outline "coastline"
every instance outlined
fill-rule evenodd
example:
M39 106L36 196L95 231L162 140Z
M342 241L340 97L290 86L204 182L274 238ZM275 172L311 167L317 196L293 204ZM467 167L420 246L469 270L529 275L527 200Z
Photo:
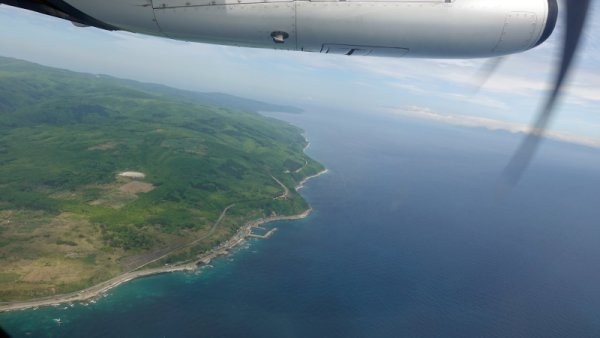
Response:
M309 208L300 214L287 216L274 216L248 221L230 238L226 241L218 246L199 256L191 262L187 262L179 263L158 268L146 269L124 273L109 280L83 290L65 294L36 299L28 301L16 302L0 303L0 313L21 310L50 306L57 306L67 303L82 302L95 299L101 297L108 291L124 283L137 279L153 275L176 272L191 271L196 270L203 265L209 264L212 260L218 257L228 255L230 251L241 243L252 234L252 229L268 223L279 221L287 221L304 219L312 213L312 208ZM309 176L301 180L295 188L296 191L302 189L307 182L312 179L327 173L329 169L325 169L314 175Z
M309 176L305 178L301 181L298 184L295 188L296 192L297 191L301 190L308 181L312 179L328 173L329 171L329 169L325 168L320 172L316 174Z

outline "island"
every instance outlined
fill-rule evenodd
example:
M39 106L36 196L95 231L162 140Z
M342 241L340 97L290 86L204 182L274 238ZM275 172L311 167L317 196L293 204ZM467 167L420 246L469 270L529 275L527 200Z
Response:
M254 235L252 229L266 222L306 217L312 209L297 191L308 178L324 172L323 166L305 154L306 140L301 129L284 122L258 114L255 110L281 110L286 108L219 94L199 94L100 75L85 74L50 68L14 59L0 57L0 311L4 311L88 299L126 281L151 274L194 269L227 252L245 238Z

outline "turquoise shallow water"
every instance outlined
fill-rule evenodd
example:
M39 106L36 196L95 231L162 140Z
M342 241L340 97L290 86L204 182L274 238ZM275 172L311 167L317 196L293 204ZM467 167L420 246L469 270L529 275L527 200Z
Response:
M600 151L548 141L520 186L501 199L497 193L497 178L519 138L505 133L427 124L395 117L323 111L283 117L306 129L312 145L308 152L327 165L331 172L310 182L303 191L316 212L306 220L271 224L281 229L269 240L249 240L232 255L220 259L198 273L177 273L154 276L124 284L93 304L22 311L0 315L0 324L16 336L98 337L109 336L136 337L393 337L404 336L455 337L488 336L509 337L600 336L600 270L596 268L600 257L600 192Z

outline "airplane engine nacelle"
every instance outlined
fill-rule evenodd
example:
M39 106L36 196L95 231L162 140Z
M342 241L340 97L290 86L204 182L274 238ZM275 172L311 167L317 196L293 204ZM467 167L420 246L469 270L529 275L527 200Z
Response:
M556 0L63 0L48 0L44 3L65 3L94 19L120 29L182 40L249 47L282 49L352 55L459 58L492 57L524 51L537 46L550 36L556 23L558 9Z
M555 0L454 0L424 1L361 1L350 0L343 2L315 1L297 2L297 15L298 47L304 50L332 53L418 57L465 58L498 56L527 50L542 42L551 34L556 21L557 9Z

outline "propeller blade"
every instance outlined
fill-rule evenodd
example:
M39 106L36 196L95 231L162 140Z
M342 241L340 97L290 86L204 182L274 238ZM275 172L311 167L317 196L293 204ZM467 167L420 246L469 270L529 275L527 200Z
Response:
M506 60L506 57L498 57L496 58L490 59L484 63L474 76L473 83L474 90L473 95L477 95L481 89L488 81L491 77L497 70L500 65Z
M554 85L546 100L544 105L530 131L523 141L505 169L504 174L505 182L512 186L517 184L531 161L537 149L549 123L552 119L556 103L560 96L563 85L573 63L574 58L579 46L583 29L586 21L591 0L566 0L564 3L566 10L566 30L559 70L556 74Z

